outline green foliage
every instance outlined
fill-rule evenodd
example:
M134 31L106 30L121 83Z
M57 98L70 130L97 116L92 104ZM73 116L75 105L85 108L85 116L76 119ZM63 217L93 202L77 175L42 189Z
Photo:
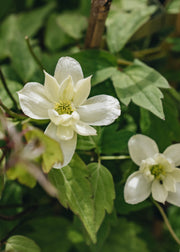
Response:
M10 251L17 252L39 252L41 251L37 244L32 240L26 237L18 235L14 235L16 236L11 236L7 241L5 251L10 252Z
M57 188L60 202L64 207L69 207L73 212L79 216L83 223L85 227L93 242L96 242L96 233L94 219L94 207L92 197L92 193L89 181L88 180L88 176L89 176L87 168L83 161L76 155L74 157L68 166L64 167L60 170L52 169L49 175L50 180L55 187Z
M33 188L36 184L36 179L27 171L27 167L22 163L18 163L16 166L12 167L9 169L8 169L7 173L6 173L9 179L13 180L18 179L19 182L25 185L31 187L29 188Z
M115 196L114 185L112 176L108 169L99 163L92 163L88 165L88 169L90 177L90 182L92 187L93 195L94 206L95 218L95 228L97 232L102 222L105 215L105 210L109 213L111 213L113 209L113 203Z
M163 97L163 95L159 88L169 88L169 85L166 79L156 71L138 60L135 60L133 64L126 68L124 72L117 71L112 77L113 84L116 90L118 96L121 101L127 106L131 100L137 105L149 110L157 116L163 119L164 117L163 109L161 100Z
M106 23L107 29L107 41L109 48L111 52L119 52L124 46L135 32L150 18L151 14L155 13L156 7L154 6L145 6L145 8L141 9L134 9L132 12L126 13L123 12L118 9L110 14L108 18Z
M169 2L166 8L168 13L172 14L176 14L180 12L180 4L179 0L173 0Z

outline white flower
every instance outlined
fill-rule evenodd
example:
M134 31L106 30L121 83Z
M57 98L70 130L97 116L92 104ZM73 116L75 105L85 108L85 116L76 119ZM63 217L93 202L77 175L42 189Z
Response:
M124 197L126 202L130 204L135 204L140 202L144 200L152 193L152 197L157 201L163 203L166 201L175 205L180 206L180 169L175 167L180 166L180 144L176 144L169 146L161 155L159 152L158 147L154 140L146 136L139 134L131 137L128 143L129 151L130 155L132 159L136 164L140 166L139 170L130 175L127 180L125 185L124 192Z
M45 81L44 86L35 82L31 82L26 84L23 89L18 92L20 105L24 113L28 116L34 119L50 119L50 122L44 133L59 142L64 155L64 162L62 166L60 163L54 165L55 168L60 168L67 165L70 161L75 151L77 138L77 133L84 136L92 135L96 135L96 130L89 125L98 126L111 124L120 114L120 105L117 99L111 96L105 95L98 95L87 99L89 95L91 87L90 78L92 77L84 78L80 64L75 59L68 57L61 57L56 66L54 77L45 72Z

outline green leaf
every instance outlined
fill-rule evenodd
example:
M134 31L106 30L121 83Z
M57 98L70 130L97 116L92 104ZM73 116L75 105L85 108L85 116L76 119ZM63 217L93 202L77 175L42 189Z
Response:
M53 185L57 188L59 195L59 200L62 205L67 208L68 207L77 215L79 216L85 227L93 242L96 242L96 233L94 219L94 209L90 184L87 178L89 176L87 168L83 161L75 154L69 165L59 170L57 169L52 169L49 174L49 178Z
M77 14L73 12L65 13L60 14L57 18L57 23L62 30L71 37L75 39L79 39L82 37L83 33L87 26L87 21L86 17L83 16L79 14Z
M18 235L14 235L9 238L6 243L5 251L10 252L10 251L17 252L39 252L41 251L38 245L32 240L24 236Z
M174 142L180 142L180 128L179 117L178 106L176 106L180 104L180 99L179 99L176 104L175 97L173 96L173 92L169 92L172 91L176 92L174 91L176 90L171 89L164 92L165 99L164 100L164 108L165 116L166 120L161 120L148 112L142 109L141 110L140 125L142 133L149 136L155 140L158 144L159 147L161 151L164 151L166 147L170 145Z
M96 50L90 49L92 50L85 50L75 54L71 55L74 58L79 62L83 70L84 76L88 76L95 73L97 70L101 70L101 69L114 66L116 67L117 65L117 61L116 57L112 54L106 51L100 50Z
M12 167L8 169L6 173L9 179L13 180L17 179L20 183L25 185L31 188L33 188L36 184L36 180L27 170L24 164L20 163L16 164L18 165Z
M109 48L111 52L117 52L121 50L125 45L131 37L143 24L147 22L151 15L152 14L154 13L157 8L154 6L146 6L145 8L141 9L133 10L132 12L126 13L119 11L110 12L106 23L107 29L107 41Z
M88 169L90 177L89 181L90 180L93 192L93 197L95 213L95 220L96 230L97 232L105 216L105 212L111 213L113 209L113 204L115 197L115 193L113 179L111 174L106 167L98 163L92 163L88 165Z
M0 199L1 199L4 187L5 183L5 180L4 175L1 170L1 167L0 170Z
M127 106L131 100L137 105L142 107L150 111L162 119L164 118L163 108L161 100L163 97L163 95L159 88L169 88L169 85L166 79L159 73L153 69L136 59L133 64L126 68L124 72L117 71L112 77L113 84L115 88L117 95L122 102Z
M50 16L47 23L45 37L45 44L49 50L50 49L52 51L56 51L56 50L61 48L66 45L70 44L75 41L71 38L58 26L57 21L57 15L54 14Z
M106 127L105 127L103 132L102 139L101 149L103 154L109 155L117 153L128 153L128 151L127 144L129 139L133 134L134 133L127 130L121 130L117 131L117 125L114 124Z
M17 16L18 26L23 38L27 35L28 36L34 36L44 23L44 21L49 12L54 8L54 3L51 2L50 4L47 4L40 8L37 8L31 11L22 13L21 14Z
M39 129L31 128L26 134L27 139L29 140L38 139L42 144L44 148L44 151L42 155L42 167L44 172L47 173L48 173L56 162L63 162L63 156L59 143L46 135L40 130Z
M148 0L122 0L118 1L120 0L113 0L112 5L112 9L120 9L128 11L131 11L135 9L139 9L147 7L147 4Z
M139 251L147 252L149 251L146 244L142 239L138 237L138 235L141 230L139 226L132 222L128 222L127 220L123 218L119 218L115 227L111 229L111 230L110 234L103 247L101 251L106 252L112 251L115 252L120 252L118 251L125 252L129 251L134 252L141 252Z
M170 1L167 5L166 9L169 14L176 14L180 13L180 1L178 0L173 0L171 1Z
M96 85L104 81L109 78L116 72L116 68L112 67L109 67L105 68L101 70L96 71L92 78L92 86Z

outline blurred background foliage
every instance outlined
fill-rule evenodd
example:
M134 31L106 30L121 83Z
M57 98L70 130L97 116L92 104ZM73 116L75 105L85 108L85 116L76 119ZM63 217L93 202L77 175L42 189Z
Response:
M96 159L97 152L103 155L128 155L127 143L129 138L136 133L141 133L147 135L156 140L162 152L170 144L180 141L180 56L180 5L179 0L169 1L147 0L114 0L106 23L106 27L101 46L101 50L84 50L84 43L91 3L90 0L0 0L0 66L10 90L18 103L16 92L28 81L44 82L44 75L32 55L31 50L35 53L45 70L52 75L59 57L69 55L80 61L85 76L93 74L91 95L104 93L115 96L122 100L122 115L113 125L100 129L98 136L93 138L79 137L77 151L85 162L89 164L91 157L84 152L92 151ZM102 161L103 163L113 175L116 193L115 206L112 214L106 215L97 234L97 244L92 244L79 218L70 211L62 207L58 201L48 196L38 184L32 190L14 180L7 180L0 201L0 240L7 239L13 235L22 235L31 239L40 247L43 252L88 252L120 252L143 252L154 251L165 252L178 251L178 247L169 234L156 208L149 199L142 203L132 206L125 203L123 197L123 188L126 178L138 168L129 160ZM165 77L173 88L161 90L164 97L163 102L163 109L160 113L138 104L134 96L134 103L123 102L126 97L122 97L118 92L116 83L123 80L118 79L117 68L129 75L132 70L130 64L135 58L155 69ZM164 208L178 236L180 237L180 209L174 206L165 205ZM0 98L7 107L17 111L12 101L7 95L0 80ZM39 251L35 244L31 243L30 248L22 251ZM2 180L0 176L0 192L2 192ZM162 85L156 87L167 88L166 82ZM165 120L162 120L164 112ZM45 125L39 126L43 129Z

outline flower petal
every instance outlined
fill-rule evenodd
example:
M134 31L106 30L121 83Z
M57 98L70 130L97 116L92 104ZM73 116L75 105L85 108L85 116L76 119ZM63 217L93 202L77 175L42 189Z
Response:
M66 125L67 126L71 124L72 116L73 115L65 114L59 115L58 112L53 109L49 109L48 112L49 117L52 122L56 125L59 125L65 123Z
M158 147L155 141L144 135L138 134L131 137L128 143L129 152L132 159L137 165L141 165L141 161L154 156L155 154L159 152Z
M176 181L174 177L172 175L168 174L163 180L163 184L164 186L167 191L175 192L176 188Z
M77 140L77 134L74 134L74 136L71 140L65 141L58 139L57 136L56 131L57 133L57 126L52 123L50 123L46 129L45 132L45 134L57 141L58 141L62 150L64 158L64 160L63 164L59 163L57 163L52 167L59 169L65 166L70 162L75 151Z
M68 140L72 139L74 135L74 131L72 127L70 126L65 126L59 125L57 128L57 133L56 131L57 137L61 140Z
M168 148L167 147L163 154L168 158L172 160L175 164L175 166L179 166L180 164L180 143L176 144L170 145Z
M54 76L60 85L69 75L71 76L74 83L74 84L80 80L81 79L83 79L83 73L80 64L74 59L70 57L61 57L58 62L55 69L55 73Z
M168 195L167 200L166 198L167 202L168 202L175 205L180 207L180 183L176 183L176 192L169 192Z
M105 95L98 95L88 99L84 104L77 109L77 111L80 115L81 120L91 125L97 126L108 125L112 123L121 113L119 101L115 98L111 96Z
M177 182L180 182L180 168L174 168L171 174Z
M59 97L59 93L60 87L56 79L45 71L44 70L45 77L45 81L44 85L47 97L50 98L48 99L54 103L58 101Z
M166 201L168 194L168 193L163 184L161 184L159 180L157 180L157 179L153 181L152 186L152 197L157 201L163 203Z
M84 79L79 80L75 86L75 91L74 95L73 102L75 106L78 106L84 103L87 99L89 95L91 88L91 84L90 79L91 81L91 77L91 76Z
M62 83L60 86L60 88L59 99L63 101L71 101L73 97L74 91L72 80L72 77L69 75Z
M53 107L53 105L49 100L46 95L46 94L44 86L38 83L33 82L29 82L31 83L28 83L18 92L19 100L21 108L26 115L34 119L49 119L48 110L49 109Z
M91 135L95 135L97 134L95 129L87 124L81 121L77 121L74 125L73 123L73 127L76 132L81 135L86 136Z
M145 200L150 195L151 191L151 182L146 179L141 172L137 171L137 172L132 173L128 178L125 185L124 192L124 198L127 203L132 204L136 204Z

